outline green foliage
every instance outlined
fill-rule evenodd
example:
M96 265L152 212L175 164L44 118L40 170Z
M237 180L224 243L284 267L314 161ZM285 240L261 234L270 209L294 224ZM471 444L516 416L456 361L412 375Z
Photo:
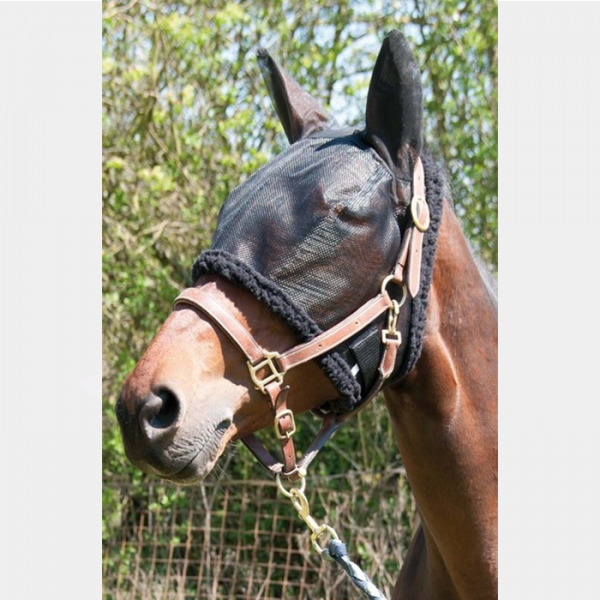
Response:
M307 1L199 2L190 0L181 2L140 3L112 2L105 4L103 24L103 174L104 468L104 480L126 475L134 486L144 477L125 461L113 409L119 387L169 312L172 299L187 282L190 264L201 249L208 248L220 206L232 189L287 144L260 76L254 51L260 46L270 47L284 66L312 93L324 102L343 125L362 124L370 73L385 32L398 27L410 38L424 75L427 140L431 149L443 160L450 175L458 214L475 247L495 268L497 261L497 9L495 1L443 0L411 2L363 0L316 3ZM321 460L316 468L324 474L354 467L379 469L398 453L382 405L364 412L350 429L337 433L326 464ZM105 490L106 521L117 518L123 500L111 489ZM254 467L244 450L230 466L234 475L248 476ZM317 425L308 419L300 432L299 447L303 447Z

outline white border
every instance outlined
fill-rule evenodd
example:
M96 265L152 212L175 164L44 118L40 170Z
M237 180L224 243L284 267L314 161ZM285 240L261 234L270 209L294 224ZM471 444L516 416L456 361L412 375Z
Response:
M4 598L56 598L79 600L100 594L101 429L100 424L101 374L100 266L101 228L101 2L1 2L0 9L0 257L2 268L0 303L2 362L2 431L0 447L3 480L0 525L3 552L2 593Z
M500 597L508 600L537 598L586 600L598 597L597 569L600 557L598 538L600 531L598 473L600 417L600 396L597 383L600 322L597 296L600 201L596 179L600 164L600 136L598 66L600 61L599 4L571 2L533 3L500 3L500 196L502 297L500 331Z

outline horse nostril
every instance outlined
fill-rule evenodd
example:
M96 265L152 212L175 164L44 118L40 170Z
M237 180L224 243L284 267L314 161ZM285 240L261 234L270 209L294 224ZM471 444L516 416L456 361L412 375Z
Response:
M178 417L180 412L180 404L178 399L173 392L166 388L163 388L155 394L162 400L162 405L157 413L153 417L150 422L153 428L164 429L171 427Z
M162 436L171 431L174 427L180 414L181 407L180 402L175 394L167 388L161 388L155 393L151 393L145 400L141 408L139 415L140 424L149 439L155 439Z

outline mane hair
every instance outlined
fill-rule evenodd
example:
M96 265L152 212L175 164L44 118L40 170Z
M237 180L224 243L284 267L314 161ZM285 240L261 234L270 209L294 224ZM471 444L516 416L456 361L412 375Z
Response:
M494 304L497 308L498 302L498 281L492 265L484 260L481 255L475 248L472 242L465 236L472 256L475 262L484 285ZM449 171L443 158L438 151L434 150L426 144L424 154L430 157L435 164L440 173L442 180L443 192L443 196L448 202L454 213L457 214L450 186L450 176Z

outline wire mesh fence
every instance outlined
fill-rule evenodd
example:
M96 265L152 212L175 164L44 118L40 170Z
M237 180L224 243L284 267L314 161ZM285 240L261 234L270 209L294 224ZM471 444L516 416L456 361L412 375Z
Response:
M287 499L279 494L274 483L267 480L205 482L194 488L169 488L151 481L135 485L123 480L111 480L104 483L118 500L118 509L105 524L103 544L103 599L109 600L278 600L283 598L337 600L356 598L356 593L336 566L323 561L311 548L309 534ZM414 509L407 481L401 468L381 473L354 472L333 478L310 477L307 494L314 516L334 526L347 545L352 558L366 570L386 594L390 595L412 532Z

